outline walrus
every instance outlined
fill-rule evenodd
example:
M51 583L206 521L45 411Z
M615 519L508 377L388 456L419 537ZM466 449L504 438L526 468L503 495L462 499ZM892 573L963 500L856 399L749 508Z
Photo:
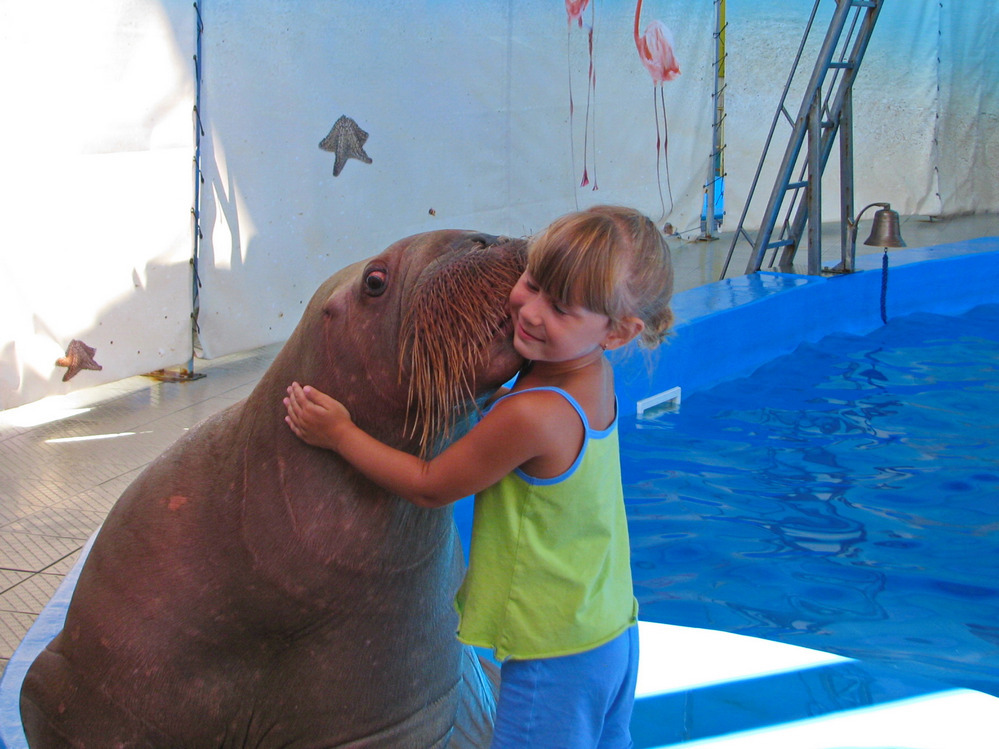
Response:
M147 467L119 498L99 532L76 585L63 629L29 666L19 705L29 747L487 747L495 708L496 673L456 640L452 598L465 568L451 512L421 509L376 487L335 455L300 442L283 421L285 388L294 380L313 385L343 401L366 432L401 449L426 454L439 450L481 400L514 375L522 363L511 345L506 299L525 265L525 241L459 230L414 235L333 275L316 292L292 335L248 398L198 425Z

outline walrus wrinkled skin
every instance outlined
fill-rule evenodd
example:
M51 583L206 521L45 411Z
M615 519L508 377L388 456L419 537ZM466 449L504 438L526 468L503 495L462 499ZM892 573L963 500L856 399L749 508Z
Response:
M429 304L419 292L443 277L451 280L450 290L438 297L451 304L454 314L422 334L462 340L458 320L489 304L484 319L495 318L490 339L465 383L480 397L510 378L522 363L510 345L504 300L523 267L524 241L446 230L397 241L380 255L338 272L317 291L294 333L249 397L196 427L151 464L124 493L107 518L82 569L63 630L31 665L20 696L23 725L32 749L54 747L487 747L495 708L495 672L488 675L472 651L456 642L453 595L464 571L451 511L421 509L370 484L333 453L300 443L284 422L283 395L292 380L312 384L343 401L360 427L391 445L418 452L420 419L408 389L413 365L404 359L414 340L405 320ZM501 280L485 268L502 265Z

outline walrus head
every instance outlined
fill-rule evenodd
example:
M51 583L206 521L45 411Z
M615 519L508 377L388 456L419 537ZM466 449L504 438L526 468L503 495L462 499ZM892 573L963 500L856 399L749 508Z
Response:
M476 408L476 401L509 380L524 363L512 346L508 306L509 293L526 266L526 241L469 231L443 230L418 234L397 241L377 255L341 270L319 287L300 324L259 387L271 409L274 391L282 393L292 379L311 385L343 402L358 425L379 440L425 457L435 452L453 435L458 422Z
M496 387L511 376L509 351L505 356L497 350L508 342L511 331L508 304L509 292L525 268L526 254L524 241L476 235L467 251L442 258L424 268L415 287L400 329L400 377L408 376L409 433L414 437L419 430L420 453L425 457L452 436L456 422L467 415L483 388Z

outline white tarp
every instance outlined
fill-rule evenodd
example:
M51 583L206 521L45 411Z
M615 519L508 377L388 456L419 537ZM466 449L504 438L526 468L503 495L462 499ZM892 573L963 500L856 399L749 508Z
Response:
M193 47L193 11L190 4L62 0L40 4L5 0L0 6L0 94L5 112L0 120L3 192L0 226L0 407L11 407L49 395L187 361L190 352L192 159ZM96 349L102 372L84 371L68 383L61 382L66 370L54 364L74 338Z
M562 213L599 202L631 204L689 237L697 235L711 149L715 1L645 0L640 28L657 18L669 27L682 75L662 86L668 126L668 159L657 162L657 92L635 49L635 0L592 0L582 12L583 26L570 22L563 0L442 0L434 3L208 0L203 1L202 168L199 345L207 358L285 339L317 285L332 272L408 234L435 228L468 228L515 235L532 233ZM196 14L189 0L20 3L0 0L0 59L5 64L0 93L8 104L0 149L6 191L0 235L0 407L188 361L190 335ZM854 90L856 204L887 200L905 215L999 210L995 174L999 10L988 0L886 2ZM725 231L735 227L812 4L767 0L728 0L725 112ZM318 145L343 114L369 134L363 148L372 163L350 158L334 177L335 156ZM85 371L66 384L54 362L74 337L95 348L102 372ZM835 164L826 169L824 219L838 220ZM835 5L829 0L816 23L824 29ZM591 28L595 89L588 88ZM800 102L800 90L788 99L793 116ZM811 67L816 50L811 46L801 64Z

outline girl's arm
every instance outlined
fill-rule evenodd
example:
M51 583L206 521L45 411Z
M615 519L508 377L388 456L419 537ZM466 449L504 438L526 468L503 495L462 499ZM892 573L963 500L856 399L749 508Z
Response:
M295 434L308 443L335 451L373 482L419 506L438 507L475 493L495 483L515 468L542 454L551 443L552 436L545 413L545 403L557 404L554 400L530 394L506 400L496 406L467 434L429 462L390 447L373 438L355 425L345 407L334 399L310 387L293 383L284 401L288 414L285 419Z

